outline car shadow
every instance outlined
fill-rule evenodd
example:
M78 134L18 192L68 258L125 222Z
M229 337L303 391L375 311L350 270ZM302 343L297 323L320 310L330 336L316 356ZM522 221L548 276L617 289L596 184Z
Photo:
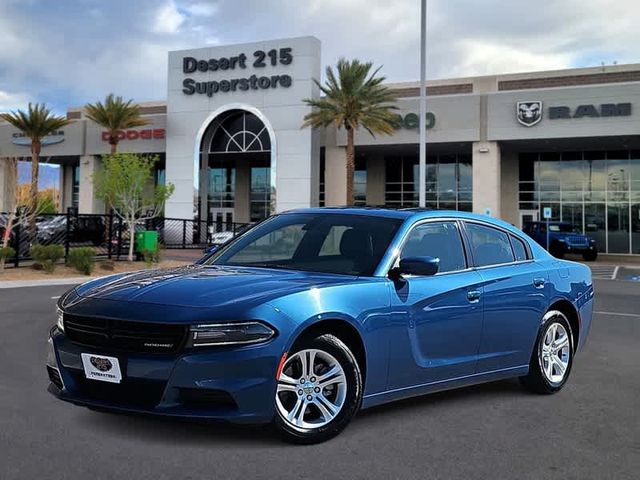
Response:
M267 425L239 425L222 422L212 422L197 420L181 419L99 411L94 411L84 408L78 422L92 431L100 431L114 436L135 437L141 440L166 444L197 445L216 444L252 446L263 447L267 445L283 445L276 431Z
M400 400L366 409L359 413L358 417L363 419L408 412L412 410L434 408L445 405L449 406L456 403L477 402L479 397L489 397L502 398L523 395L527 395L526 391L520 386L517 379L509 379L498 381L431 393Z

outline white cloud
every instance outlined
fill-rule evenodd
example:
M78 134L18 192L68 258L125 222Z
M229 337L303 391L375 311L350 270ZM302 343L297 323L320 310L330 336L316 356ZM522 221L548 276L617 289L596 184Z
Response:
M157 13L155 19L153 26L153 31L157 33L168 33L170 34L177 33L185 19L178 9L176 5L172 0L163 5Z
M28 104L31 100L30 96L24 93L12 93L5 91L0 90L0 112L6 112L15 110L20 109L27 109Z
M191 15L201 17L207 17L212 16L218 12L218 6L216 2L210 0L208 1L199 2L184 6L184 9Z

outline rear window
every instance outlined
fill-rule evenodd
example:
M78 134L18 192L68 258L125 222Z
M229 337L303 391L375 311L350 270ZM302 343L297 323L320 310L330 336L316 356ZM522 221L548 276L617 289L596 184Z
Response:
M512 235L510 236L516 261L524 261L528 259L527 249L523 241L516 237Z
M468 233L476 266L486 266L510 263L514 261L514 256L509 239L507 234L494 228L474 223L466 223L466 229Z

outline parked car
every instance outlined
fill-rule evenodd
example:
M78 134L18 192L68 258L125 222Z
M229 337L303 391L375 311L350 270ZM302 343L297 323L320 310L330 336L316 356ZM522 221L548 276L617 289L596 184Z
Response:
M37 237L38 243L45 245L55 243L63 243L68 236L68 241L75 244L90 243L96 246L102 245L105 241L106 226L103 217L98 215L76 216L57 215L48 218L38 223L37 230ZM67 218L71 218L69 228L67 231Z
M16 224L14 222L11 232L9 232L9 240L8 245L18 251L17 239L18 231L19 233L20 242L19 249L19 256L23 257L28 255L30 250L30 242L28 230L28 223L23 220L20 225L19 231ZM5 235L8 218L7 214L0 214L0 245L1 245Z
M595 239L580 233L571 223L554 221L549 223L548 251L557 258L563 258L565 254L580 254L587 261L596 261L598 254L598 248ZM526 233L545 249L547 246L547 222L529 222L524 225L523 230Z
M66 292L57 302L58 322L50 331L47 368L51 382L48 390L61 400L100 410L231 421L241 423L273 423L286 440L301 443L321 442L341 432L358 410L425 393L518 376L525 388L550 395L561 390L569 378L576 353L585 345L592 317L593 289L589 267L555 259L522 232L501 220L462 212L344 208L298 210L271 217L213 253L205 263L173 269L120 274L93 280Z

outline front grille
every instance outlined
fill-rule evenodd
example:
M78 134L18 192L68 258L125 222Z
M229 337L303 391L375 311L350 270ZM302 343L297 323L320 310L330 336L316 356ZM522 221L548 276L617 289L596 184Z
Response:
M128 352L153 353L174 353L181 349L184 344L188 330L188 326L172 324L139 322L89 317L82 317L74 315L64 314L64 323L65 333L72 342L88 346Z
M47 370L50 381L60 390L64 389L63 388L63 383L58 370L50 366L47 366Z
M76 393L85 399L108 403L115 403L124 406L151 408L155 407L160 403L165 387L165 381L123 379L120 384L110 383L87 379L82 372L72 372L71 375L74 381Z

